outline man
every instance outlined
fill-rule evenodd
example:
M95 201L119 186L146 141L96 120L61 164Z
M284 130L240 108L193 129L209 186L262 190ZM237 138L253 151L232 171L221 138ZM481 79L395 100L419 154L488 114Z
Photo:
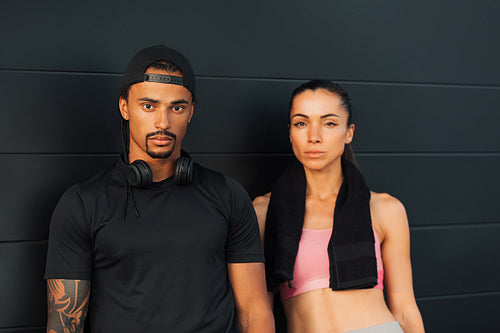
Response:
M181 144L193 113L195 98L195 78L189 61L176 51L161 45L142 49L131 59L125 73L119 103L123 127L124 154L118 163L82 183L74 185L65 192L55 210L51 222L46 271L48 294L48 332L82 332L88 308L91 332L274 332L273 320L266 296L262 251L256 217L247 194L234 180L192 162L186 153L181 150Z

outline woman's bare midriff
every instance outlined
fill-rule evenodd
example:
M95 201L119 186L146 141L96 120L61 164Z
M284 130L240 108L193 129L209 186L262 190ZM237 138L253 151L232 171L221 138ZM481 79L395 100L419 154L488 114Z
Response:
M337 291L333 291L329 288L325 288L312 291L292 297L283 301L287 321L288 333L339 333L351 330L373 326L393 321L395 320L393 316L387 307L384 300L383 291L379 289L370 289Z

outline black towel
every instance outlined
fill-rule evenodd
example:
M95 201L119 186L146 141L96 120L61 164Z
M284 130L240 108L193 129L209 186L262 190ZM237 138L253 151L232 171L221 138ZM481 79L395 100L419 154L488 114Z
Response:
M334 225L332 235L328 247L328 251L330 262L330 287L334 290L357 289L374 287L377 283L377 267L369 202L370 198L370 192L361 173L354 164L342 158L342 170L344 178L337 197L334 213ZM269 291L275 291L279 283L293 280L293 271L304 220L306 187L306 179L303 166L295 159L273 186L266 221L265 241L266 271L268 287Z

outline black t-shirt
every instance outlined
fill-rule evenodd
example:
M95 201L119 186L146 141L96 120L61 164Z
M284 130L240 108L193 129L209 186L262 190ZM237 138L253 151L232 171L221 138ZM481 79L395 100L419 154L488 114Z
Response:
M111 167L85 182L73 186L64 193L52 216L45 278L91 280L91 297L89 311L91 332L238 332L232 291L227 272L227 263L263 262L263 257L256 217L250 200L245 190L234 180L195 164L193 180L189 185L176 185L170 178L146 188L135 188L128 192L125 181L116 167ZM136 216L135 208L140 216Z

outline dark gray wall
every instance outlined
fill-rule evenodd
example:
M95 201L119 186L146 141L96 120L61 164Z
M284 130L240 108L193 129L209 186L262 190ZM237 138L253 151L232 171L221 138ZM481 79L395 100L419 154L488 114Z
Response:
M3 1L0 16L0 175L1 183L0 218L0 332L44 332L46 305L43 275L48 225L53 207L64 189L114 161L119 151L119 117L116 105L121 75L130 56L142 47L160 43L179 49L190 58L197 74L200 102L184 145L198 162L236 177L253 196L269 191L272 181L286 164L290 156L286 124L287 103L291 90L306 79L321 77L341 82L352 95L356 116L355 148L362 168L372 189L391 193L405 204L410 219L414 284L418 303L428 332L499 332L500 318L497 314L500 301L500 207L499 203L500 138L500 84L499 1L411 1L258 1L132 1L80 2L70 5L65 1Z

